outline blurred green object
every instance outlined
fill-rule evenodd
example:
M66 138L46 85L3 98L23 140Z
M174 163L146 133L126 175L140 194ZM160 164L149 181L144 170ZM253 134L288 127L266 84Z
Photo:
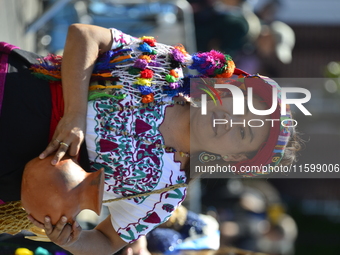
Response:
M329 78L339 78L340 76L340 62L334 61L333 61L329 63L328 64L326 67L326 72L325 76Z
M332 95L333 96L338 97L340 93L340 62L336 61L331 61L326 65L324 73L324 76L329 79L326 80L324 84L324 88L328 93L324 95L328 96Z

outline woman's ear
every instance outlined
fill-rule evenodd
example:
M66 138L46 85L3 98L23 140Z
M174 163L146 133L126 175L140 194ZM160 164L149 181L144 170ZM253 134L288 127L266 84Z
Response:
M244 154L229 154L227 155L222 155L223 160L227 162L238 162L243 161L248 159L248 157Z

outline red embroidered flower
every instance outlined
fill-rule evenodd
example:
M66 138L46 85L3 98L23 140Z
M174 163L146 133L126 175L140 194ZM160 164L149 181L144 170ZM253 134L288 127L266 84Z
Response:
M146 69L140 72L140 76L141 78L150 79L152 78L154 73L153 71L149 69Z
M144 40L143 38L143 42L147 43L149 46L154 47L155 45L156 40L153 38L145 38Z

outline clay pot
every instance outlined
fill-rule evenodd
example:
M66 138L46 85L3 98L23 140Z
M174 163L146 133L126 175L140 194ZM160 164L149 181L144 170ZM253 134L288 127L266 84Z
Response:
M85 209L91 209L99 215L101 210L101 206L103 195L104 176L103 169L90 173L85 172L72 158L65 158L54 166L51 163L53 156L43 159L36 158L28 162L24 170L22 182L21 197L22 204L27 213L31 215L38 221L44 223L44 216L49 216L54 226L64 214L67 218L69 223L73 223L79 212Z

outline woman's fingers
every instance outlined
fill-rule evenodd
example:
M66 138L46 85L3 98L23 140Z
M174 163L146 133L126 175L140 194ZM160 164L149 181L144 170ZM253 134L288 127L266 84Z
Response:
M60 145L60 143L61 141L57 139L53 139L49 144L47 147L39 156L40 159L44 159L45 158L49 155L53 153L53 152L57 150Z
M50 218L47 216L46 216L44 220L44 226L45 232L48 236L52 233L53 229L53 226L52 226Z
M72 232L72 237L71 241L72 243L78 240L81 232L82 230L81 226L77 223L79 222L74 222L73 227L72 225L73 234Z
M64 156L67 152L69 148L70 144L65 142L60 142L59 147L51 163L52 165L56 165Z
M55 138L51 141L47 147L39 156L40 160L45 158L49 155L53 153L55 153L53 158L51 162L52 165L56 165L65 155L67 153L71 156L76 156L79 152L82 141L83 142L84 138L84 134L82 130L78 128L74 128L71 132L66 132L66 134L59 133L59 135L55 135L56 138Z
M72 227L71 225L67 223L67 219L64 215L57 223L54 227L53 227L49 218L50 217L45 217L45 231L48 236L50 240L59 245L64 245L68 243L71 238L72 231Z
M70 144L66 142L61 142L60 140L56 139L54 139L48 146L45 150L45 151L40 154L39 158L42 159L43 159L49 155L56 151L55 155L52 161L51 162L52 165L56 165L64 156L67 152L70 146Z
M34 218L30 215L27 216L27 217L33 224L39 228L44 229L45 228L44 224L39 222L40 221L35 220L35 218Z
M72 226L71 224L67 223L67 218L68 217L62 216L55 226L52 225L50 217L46 216L44 220L44 223L41 223L33 218L31 215L27 215L28 219L36 226L45 230L46 235L48 236L50 240L58 245L63 246L69 245L78 240L82 229L79 224L75 221Z
M43 159L54 152L55 152L55 156L51 162L52 165L56 165L65 155L68 151L69 156L75 156L78 154L80 147L80 143L83 142L78 139L75 140L77 141L69 142L64 142L66 141L56 143L57 139L54 139L54 141L50 143L44 152L40 154L39 159Z
M69 152L70 156L76 156L78 153L80 149L80 147L84 139L84 135L83 131L79 129L74 129L72 133L72 142L69 148L68 154Z
M130 247L129 246L126 250L126 255L133 255L133 249Z
M55 227L54 232L55 230L55 238L54 242L59 245L64 246L68 246L70 245L79 239L80 233L82 229L81 229L80 225L76 222L73 223L73 225L68 224L67 221L66 217L62 217Z

